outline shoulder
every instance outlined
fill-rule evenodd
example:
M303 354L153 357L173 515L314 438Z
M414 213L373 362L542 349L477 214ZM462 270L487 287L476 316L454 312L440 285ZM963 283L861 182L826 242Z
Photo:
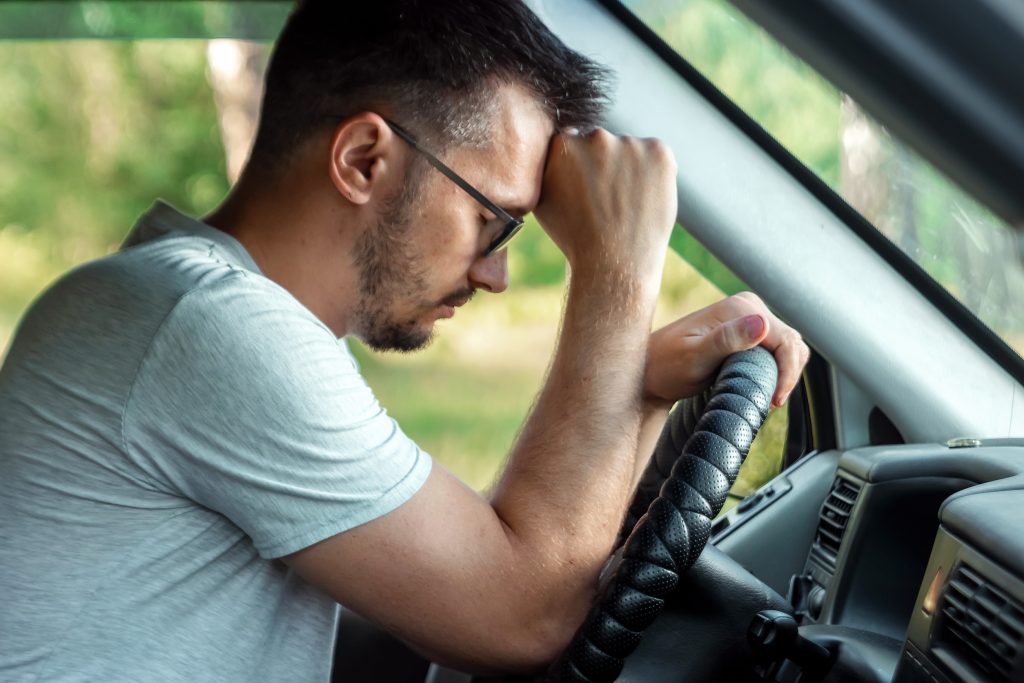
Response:
M344 341L337 338L315 315L277 284L255 273L239 271L197 285L181 295L154 335L136 376L134 395L144 394L154 401L172 400L184 411L214 401L250 416L275 411L276 418L318 415L325 411L366 414L380 410Z
M296 359L350 362L351 358L343 341L339 340L327 326L286 290L263 276L246 271L236 271L198 285L184 293L169 313L160 331L153 341L155 347L170 347L189 352L191 356L213 355L219 363L238 363L249 362L263 366L286 367L293 372Z

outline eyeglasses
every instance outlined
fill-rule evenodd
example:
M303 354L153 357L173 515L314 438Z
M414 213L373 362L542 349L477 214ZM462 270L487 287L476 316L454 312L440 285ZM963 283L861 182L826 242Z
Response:
M414 137L407 131L396 123L385 119L387 124L397 136L401 138L415 150L424 155L429 163L472 197L485 208L494 214L498 220L503 221L503 227L496 237L487 247L483 253L485 257L503 248L522 227L524 223L523 219L514 217L498 206L452 170L432 154L420 146Z

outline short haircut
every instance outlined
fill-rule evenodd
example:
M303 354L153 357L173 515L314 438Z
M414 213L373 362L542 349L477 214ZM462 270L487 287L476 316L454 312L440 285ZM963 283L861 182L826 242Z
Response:
M252 156L269 170L289 158L306 140L348 116L367 110L387 113L440 151L451 145L483 146L487 141L494 91L501 84L518 84L527 90L559 129L574 128L585 130L595 127L607 100L605 92L608 73L602 66L565 46L520 0L307 0L299 3L280 35L268 66L261 118Z

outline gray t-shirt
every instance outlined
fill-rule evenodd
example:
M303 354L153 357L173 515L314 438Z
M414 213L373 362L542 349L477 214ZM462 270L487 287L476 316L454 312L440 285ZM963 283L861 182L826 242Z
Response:
M321 681L329 678L338 605L276 559L387 513L409 499L426 480L432 462L379 406L345 345L289 293L262 275L240 242L159 202L138 224L121 252L71 271L38 299L23 320L0 372L0 681Z

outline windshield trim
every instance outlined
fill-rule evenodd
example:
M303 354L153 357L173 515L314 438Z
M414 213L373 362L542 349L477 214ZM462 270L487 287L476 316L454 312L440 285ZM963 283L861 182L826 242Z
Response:
M925 270L887 238L813 171L800 161L762 127L638 17L618 0L597 0L602 6L676 72L708 102L767 154L918 291L973 342L1019 383L1024 385L1024 359L972 312L929 275Z

